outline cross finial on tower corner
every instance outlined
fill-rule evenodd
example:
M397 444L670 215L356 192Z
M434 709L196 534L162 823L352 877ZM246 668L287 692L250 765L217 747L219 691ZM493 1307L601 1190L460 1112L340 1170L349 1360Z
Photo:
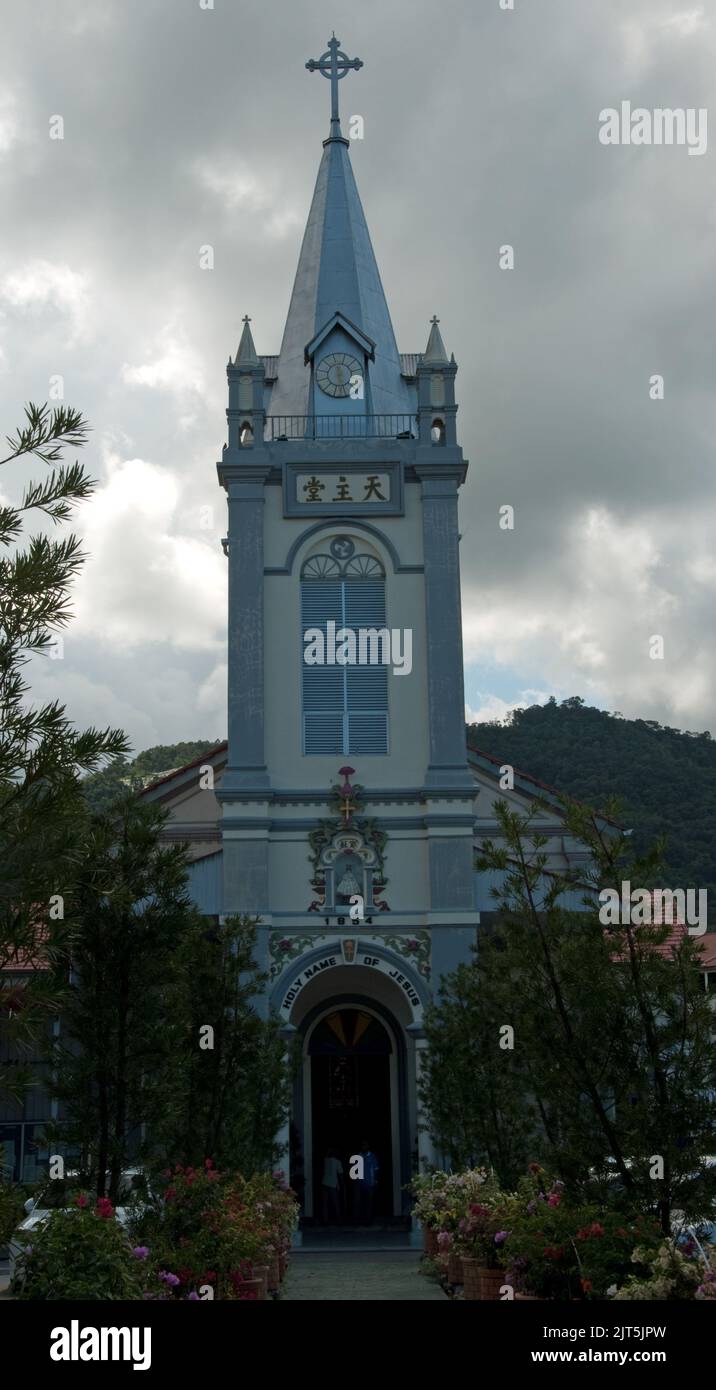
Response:
M430 321L431 323L436 325L440 322L439 318L435 315L434 314Z
M340 41L333 32L326 51L319 60L308 60L305 66L311 72L318 71L331 82L331 115L330 138L342 138L340 124L338 94L338 81L345 77L350 70L358 71L364 64L359 58L351 59L340 49Z
M243 316L242 322L246 323L250 323L252 321L251 316L247 315Z

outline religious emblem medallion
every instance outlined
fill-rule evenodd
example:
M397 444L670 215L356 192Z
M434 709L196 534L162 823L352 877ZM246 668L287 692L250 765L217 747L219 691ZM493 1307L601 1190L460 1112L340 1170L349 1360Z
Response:
M355 549L354 543L350 537L344 536L340 536L333 539L330 543L330 552L333 558L339 561L344 561L348 560L353 556Z

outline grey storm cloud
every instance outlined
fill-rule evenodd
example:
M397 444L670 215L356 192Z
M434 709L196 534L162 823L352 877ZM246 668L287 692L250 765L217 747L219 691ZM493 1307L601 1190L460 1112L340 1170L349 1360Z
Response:
M715 472L713 150L693 159L684 147L603 146L598 139L599 113L628 99L633 106L716 109L716 10L689 0L516 0L513 12L493 0L379 0L259 4L163 0L38 1L4 10L0 119L3 232L0 254L0 386L3 430L13 430L25 399L46 399L53 375L94 425L86 460L101 488L79 518L89 555L62 661L32 667L38 693L56 690L77 722L120 721L138 745L221 733L224 727L224 501L214 470L225 436L225 365L248 311L259 353L277 352L329 113L328 84L303 65L321 53L332 30L366 66L341 84L342 111L364 117L365 139L352 142L352 159L401 351L422 351L433 313L457 362L460 437L471 465L461 507L467 694L472 711L495 712L554 691L687 728L714 727ZM24 471L4 469L0 489L14 496ZM649 660L651 635L664 635L664 661ZM500 270L499 247L514 246L515 269ZM499 508L514 506L514 531L500 529ZM64 140L49 139L50 117L63 116ZM650 400L649 381L664 376L664 400ZM200 269L200 247L214 250L214 270Z

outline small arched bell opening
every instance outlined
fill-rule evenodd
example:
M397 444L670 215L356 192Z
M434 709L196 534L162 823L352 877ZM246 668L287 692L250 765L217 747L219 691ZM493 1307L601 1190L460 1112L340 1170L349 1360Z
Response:
M239 434L239 439L240 447L249 447L253 445L254 435L252 425L247 421L243 421L240 427Z
M439 418L435 418L432 423L431 430L431 444L440 446L445 444L445 425L443 420Z

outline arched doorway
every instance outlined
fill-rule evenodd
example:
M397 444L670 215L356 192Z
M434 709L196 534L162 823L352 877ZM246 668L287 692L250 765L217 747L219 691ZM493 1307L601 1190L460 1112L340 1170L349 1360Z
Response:
M358 1224L392 1217L394 1205L393 1180L393 1116L392 1093L395 1077L395 1045L384 1022L366 1007L346 1005L327 1010L315 1023L307 1040L307 1060L310 1071L312 1168L315 1216L325 1223ZM351 1159L369 1146L379 1163L376 1188L368 1204L358 1182L349 1180ZM322 1187L327 1156L335 1155L343 1166L344 1180L338 1200L332 1205Z
M282 1034L295 1063L290 1117L278 1139L285 1147L291 1184L298 1197L306 1224L321 1223L323 1167L327 1148L336 1148L347 1172L348 1160L367 1139L381 1166L380 1218L399 1225L408 1219L411 1204L406 1185L428 1154L421 1125L418 1083L423 1035L422 1018L425 1001L423 983L412 962L387 948L382 938L370 937L317 940L313 948L295 956L288 968L277 971L271 1004L283 1023ZM282 954L288 942L279 936L276 944ZM367 1015L374 1024L352 1015ZM332 1057L332 1065L316 1059Z

